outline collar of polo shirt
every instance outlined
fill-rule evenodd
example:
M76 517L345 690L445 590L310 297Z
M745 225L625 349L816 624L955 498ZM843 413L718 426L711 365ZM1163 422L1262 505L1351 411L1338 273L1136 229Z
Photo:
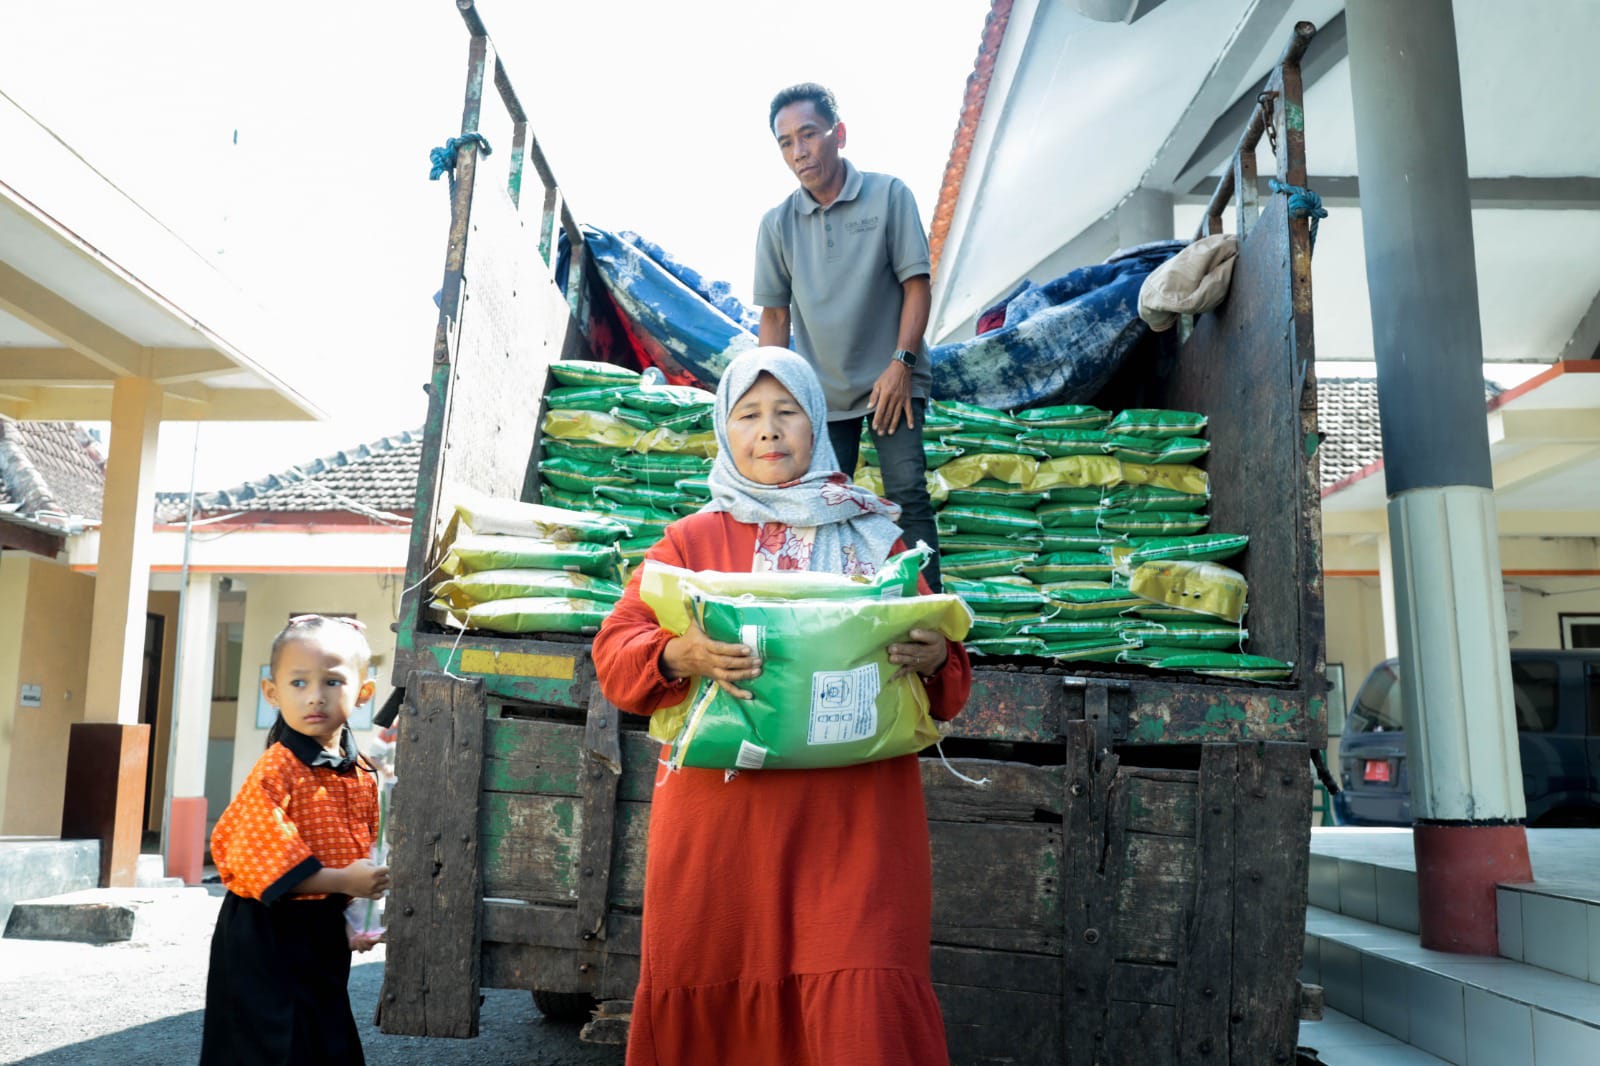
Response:
M845 172L845 181L840 193L827 207L830 208L838 204L855 199L860 191L862 183L861 174L847 158L841 158ZM795 192L797 209L803 214L809 214L824 209L803 187Z

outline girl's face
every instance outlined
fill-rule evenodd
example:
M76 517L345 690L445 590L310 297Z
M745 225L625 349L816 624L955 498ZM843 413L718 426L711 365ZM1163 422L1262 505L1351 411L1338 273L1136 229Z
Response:
M340 732L355 708L370 699L374 690L374 683L360 676L354 649L328 631L284 642L270 677L261 680L261 688L268 701L279 710L288 726L295 731L318 741L326 750L337 750Z
M760 484L777 486L801 479L810 467L813 448L813 431L811 422L801 406L784 386L770 374L762 373L751 387L733 404L726 428L733 463L741 475Z

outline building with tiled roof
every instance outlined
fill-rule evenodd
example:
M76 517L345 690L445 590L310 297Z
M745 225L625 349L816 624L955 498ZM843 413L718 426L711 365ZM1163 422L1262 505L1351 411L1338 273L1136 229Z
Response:
M25 422L0 416L0 510L14 517L66 528L96 523L100 517L105 481L105 460L97 440L81 426L72 422Z
M196 518L214 517L225 514L264 513L299 516L345 511L381 522L408 521L413 508L422 446L421 431L406 431L306 462L227 489L196 494ZM157 493L157 522L178 523L186 519L188 493Z
M1320 483L1325 494L1334 486L1371 467L1382 459L1383 454L1376 379L1371 377L1329 377L1318 379L1318 425L1323 439L1320 449ZM1485 381L1485 401L1491 403L1502 391L1498 386Z

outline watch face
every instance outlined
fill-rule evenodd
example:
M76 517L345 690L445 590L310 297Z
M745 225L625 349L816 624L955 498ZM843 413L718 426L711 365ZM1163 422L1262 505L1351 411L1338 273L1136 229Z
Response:
M917 358L914 352L907 350L901 350L894 353L894 358L901 362L909 368L914 368L917 362Z

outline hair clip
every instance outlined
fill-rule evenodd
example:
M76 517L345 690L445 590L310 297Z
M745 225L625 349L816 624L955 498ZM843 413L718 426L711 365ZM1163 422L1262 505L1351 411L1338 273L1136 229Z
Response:
M358 619L344 616L325 616L317 614L307 614L291 617L288 622L289 626L309 624L313 622L338 622L343 623L364 634L366 630L365 624Z

